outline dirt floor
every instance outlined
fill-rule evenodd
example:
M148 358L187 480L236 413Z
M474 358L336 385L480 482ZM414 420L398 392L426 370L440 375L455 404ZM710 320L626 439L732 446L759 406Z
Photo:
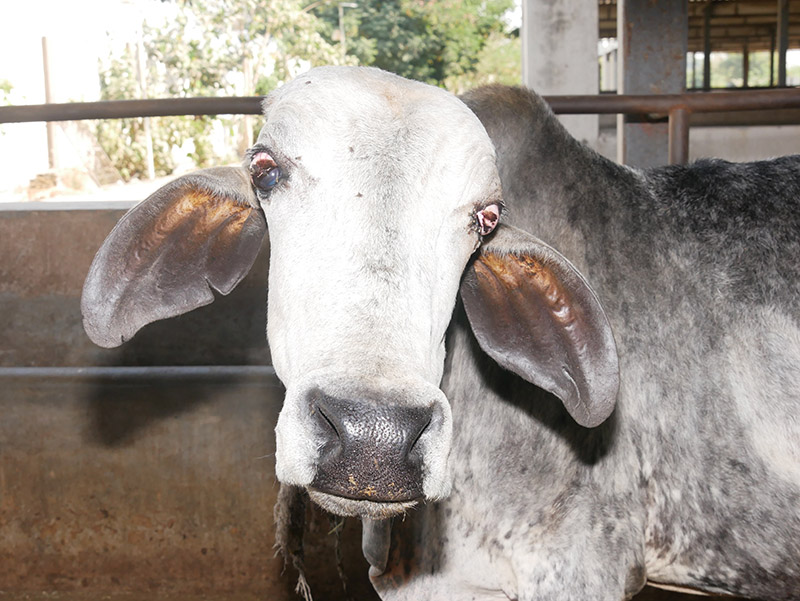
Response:
M6 593L0 590L0 601L270 601L262 595L227 593L200 595L155 595L151 593L103 593L81 592L44 592ZM700 601L704 596L677 593L647 586L633 601ZM734 601L734 597L724 597L729 600ZM723 597L713 597L719 599Z

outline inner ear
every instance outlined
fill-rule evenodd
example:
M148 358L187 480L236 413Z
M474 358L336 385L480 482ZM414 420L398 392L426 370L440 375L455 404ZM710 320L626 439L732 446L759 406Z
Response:
M606 419L613 410L619 385L618 360L611 327L596 295L584 278L566 258L537 238L510 226L500 226L491 240L485 244L469 266L462 282L461 294L471 326L482 349L502 366L560 398L577 423L588 427L596 426Z

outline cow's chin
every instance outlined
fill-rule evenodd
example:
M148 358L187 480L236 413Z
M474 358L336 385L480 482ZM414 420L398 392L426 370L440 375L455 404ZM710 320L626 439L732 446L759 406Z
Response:
M309 495L311 500L328 512L341 516L375 520L384 520L403 513L414 507L419 502L415 500L403 502L378 502L345 498L332 495L309 489Z

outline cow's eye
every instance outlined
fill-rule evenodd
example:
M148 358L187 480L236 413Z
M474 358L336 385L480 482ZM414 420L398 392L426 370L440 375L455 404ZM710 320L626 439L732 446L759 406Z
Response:
M482 236L487 235L493 231L499 222L500 208L497 204L490 204L481 210L476 212L475 216L478 233Z
M272 157L267 152L259 151L253 155L249 168L251 180L254 187L261 192L268 192L279 183L281 176L281 170Z

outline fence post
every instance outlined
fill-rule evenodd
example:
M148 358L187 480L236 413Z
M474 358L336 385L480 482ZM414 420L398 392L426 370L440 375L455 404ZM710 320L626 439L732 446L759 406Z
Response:
M42 36L41 40L42 48L43 67L45 98L45 104L53 104L53 97L51 81L51 74L48 41L47 37ZM56 124L49 121L46 124L48 156L48 164L50 169L54 169L58 167L58 156L56 150L56 131L55 133Z
M670 110L668 128L669 132L668 155L669 164L684 164L688 162L689 148L689 139L690 111L684 106L679 106Z

